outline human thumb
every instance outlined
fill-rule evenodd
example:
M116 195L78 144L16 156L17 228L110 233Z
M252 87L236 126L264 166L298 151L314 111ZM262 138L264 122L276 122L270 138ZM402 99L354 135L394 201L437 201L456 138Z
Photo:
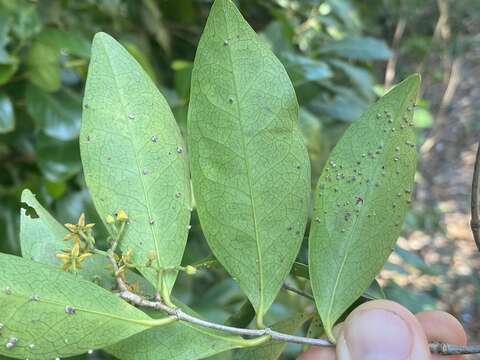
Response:
M367 302L355 309L347 318L338 332L336 352L338 360L430 360L430 354L426 337L420 324L412 313L402 306L394 302L383 300Z

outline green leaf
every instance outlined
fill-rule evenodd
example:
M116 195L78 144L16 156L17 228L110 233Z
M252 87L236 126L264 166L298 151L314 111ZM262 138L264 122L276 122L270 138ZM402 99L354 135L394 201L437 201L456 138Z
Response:
M177 94L183 101L187 101L190 93L191 75L193 67L193 63L189 61L183 60L177 60L171 63L171 67L175 72L174 80L175 88Z
M414 75L399 84L373 105L367 109L360 119L350 126L332 152L319 181L316 192L312 224L310 231L309 261L312 287L318 310L328 336L332 338L331 329L337 319L362 293L370 284L387 259L399 234L413 187L416 162L415 137L412 127L413 109L420 82L419 75Z
M438 264L427 264L420 256L397 245L396 244L394 251L402 260L411 265L423 273L433 276L437 276L442 275L443 271L442 267Z
M29 189L25 189L22 193L21 202L28 206L28 208L21 208L20 243L23 257L46 264L52 264L59 265L60 261L55 257L56 253L67 247L67 243L63 241L64 236L69 232L59 223L58 223L38 201L35 196Z
M254 347L236 350L232 359L239 360L256 360L260 359L265 360L276 360L287 346L287 342L269 341L264 344ZM311 318L311 315L304 313L300 313L288 319L277 323L272 326L272 329L281 332L291 334L300 328L305 322Z
M377 280L374 279L368 288L363 292L362 297L366 299L372 300L379 299L386 299L386 296L383 289L380 285Z
M134 43L128 42L124 42L123 44L128 51L134 58L142 67L143 69L150 77L154 82L156 81L156 77L155 70L152 65L148 56Z
M229 350L244 346L246 342L241 337L230 335L226 333L197 326L187 322L175 322L165 326L151 329L131 337L105 349L109 353L122 360L143 360L147 359L166 360L189 360L204 359L210 356ZM182 304L178 304L183 310L193 316L200 317L194 311ZM152 317L158 319L164 316L157 311L147 310L147 313Z
M253 307L250 302L251 301L246 300L242 305L238 311L232 315L226 320L225 325L244 328L249 326L249 325L255 316L255 311Z
M57 93L53 94L45 92L33 85L28 85L26 92L26 100L27 110L30 115L35 121L36 125L45 132L48 136L61 140L72 140L78 137L80 129L81 109L81 101L80 97L68 89L64 89Z
M290 78L294 85L297 85L307 81L320 81L329 78L333 75L328 64L324 62L313 59L291 52L283 55L282 60L288 73Z
M312 318L311 322L308 327L307 333L307 337L312 338L320 338L324 332L323 325L320 318L316 313Z
M197 50L193 72L188 124L188 137L192 168L192 180L201 224L212 251L245 292L255 309L260 321L272 303L294 261L304 234L310 194L310 168L308 156L298 125L298 106L292 86L282 65L250 27L230 0L217 0L213 6Z
M0 95L0 134L7 133L13 131L15 127L15 117L14 112L13 105L9 97L5 93L1 92Z
M7 63L0 63L0 85L2 85L8 82L16 72L18 68L19 64L19 60L15 57L11 57L9 62Z
M55 255L62 250L68 247L71 247L71 243L63 241L63 238L68 232L38 201L35 196L30 190L26 189L22 193L21 201L25 204L27 208L21 208L20 237L20 244L23 257L48 265L53 265L60 268L61 262ZM106 258L99 255L94 255L82 261L82 267L78 272L84 279L93 281L105 288L112 289L115 284L113 273Z
M80 172L81 166L79 150L78 145L78 141L74 140L68 141L62 141L49 137L41 132L37 135L36 150L38 165L46 178L51 181L63 181L68 179Z
M438 297L434 295L433 296L427 292L419 290L410 286L400 286L392 280L386 285L385 289L388 299L395 301L408 308L411 312L415 313L423 311L434 310L438 309ZM435 290L440 291L439 288Z
M122 250L133 249L133 263L145 264L151 251L156 254L155 265L160 268L173 267L180 264L187 238L191 203L189 173L184 144L179 130L167 103L150 78L128 52L117 42L106 33L98 33L93 40L92 58L89 69L85 93L80 142L85 178L97 210L104 222L107 215L115 213L120 208L125 210L130 218L120 245ZM141 273L158 289L161 285L157 280L157 272L151 268L140 268ZM176 271L166 271L164 275L163 287L166 292L170 292L176 277Z
M311 109L317 112L322 112L330 116L330 117L348 122L352 122L358 119L367 106L368 104L353 91L342 86L331 86L330 90L334 91L335 95L331 98L327 99L322 95L315 98L312 102Z
M333 41L325 44L319 49L322 54L335 54L347 58L355 60L384 60L389 58L391 54L390 50L384 41L369 37L362 37L350 36L337 41Z
M59 90L61 83L59 57L59 53L55 48L36 41L32 46L28 54L26 62L27 62L28 71L27 75L30 81L47 92L51 92Z
M369 71L359 66L353 65L348 62L340 60L330 60L330 63L335 67L342 71L347 77L353 85L355 85L362 95L367 99L371 99L374 93L373 92L374 81Z
M79 57L88 59L90 56L90 42L86 39L82 33L73 31L65 31L57 29L48 29L39 34L36 38L38 41L50 47L55 49L59 52L61 51L69 53L75 55Z
M90 282L82 280L72 275L48 266L6 254L0 254L0 321L2 325L2 344L0 354L18 358L50 359L83 353L90 349L100 348L116 342L154 326L158 323L142 312L116 296ZM11 348L6 347L6 343L12 343Z
M366 289L362 295L363 298L368 299L382 299L386 298L385 294L384 294L383 290L377 280L374 279L368 288ZM301 277L301 278L310 279L310 277L308 265L299 262L295 262L290 273L294 276Z
M4 63L8 61L9 57L8 51L6 50L6 46L10 43L11 39L9 35L10 28L11 26L9 17L3 14L0 14L0 63Z

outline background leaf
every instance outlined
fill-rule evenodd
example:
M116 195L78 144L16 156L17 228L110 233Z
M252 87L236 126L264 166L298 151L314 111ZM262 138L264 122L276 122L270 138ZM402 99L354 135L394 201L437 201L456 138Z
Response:
M82 353L88 350L102 347L116 342L153 326L152 319L115 295L110 293L90 282L85 281L51 267L6 254L0 254L0 290L0 320L2 324L2 339L16 339L14 348L9 349L5 346L0 346L0 354L18 358L52 359L61 356L68 356Z
M388 47L384 41L369 37L357 37L353 36L351 37L347 37L337 41L332 41L323 45L320 49L320 52L324 54L335 54L347 58L357 60L384 60L390 57L391 53Z
M188 167L182 137L167 103L149 77L127 51L107 34L99 33L94 37L92 56L86 85L80 142L85 178L100 217L105 221L105 217L121 208L129 215L129 224L120 244L121 250L133 249L132 262L145 264L151 251L156 255L156 265L161 268L179 266L187 238L190 215L190 187ZM157 287L157 272L150 268L141 268L141 273ZM164 285L169 293L176 277L176 272L170 271L164 275Z
M45 132L45 134L56 139L66 141L75 139L79 136L81 113L81 98L77 95L67 89L63 89L56 93L48 93L43 91L35 86L31 85L27 87L26 96L27 110L30 115L35 121L36 125Z
M56 48L44 44L40 42L35 42L29 52L27 61L28 71L28 77L30 81L47 92L52 92L58 90L61 84L59 54Z
M91 44L81 33L73 31L65 31L57 29L49 29L39 34L36 38L38 41L50 47L55 49L59 52L61 51L70 53L79 57L88 59L90 56L90 48Z
M193 70L188 126L188 136L192 167L192 179L201 224L212 251L245 292L261 318L271 305L296 256L304 234L310 189L310 168L307 154L298 126L298 106L293 89L284 68L246 22L230 0L217 0L214 4L198 47Z
M329 160L322 173L316 191L312 225L310 231L309 262L312 287L318 310L328 335L332 338L331 329L337 319L361 294L380 270L391 251L400 231L413 186L416 161L415 154L415 137L412 127L413 107L415 103L420 81L418 75L410 77L394 88L364 113L360 119L349 127L331 154Z
M74 140L68 141L63 141L52 138L42 133L37 136L36 151L38 160L38 164L44 176L49 180L54 182L67 180L81 171L82 165L80 161L78 146L78 141Z

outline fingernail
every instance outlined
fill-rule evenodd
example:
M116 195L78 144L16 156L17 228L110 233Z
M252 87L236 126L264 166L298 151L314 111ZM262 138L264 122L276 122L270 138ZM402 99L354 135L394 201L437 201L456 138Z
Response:
M406 322L399 316L392 312L380 309L372 309L361 312L346 323L344 331L344 337L351 359L355 360L359 359L366 360L405 360L410 356L413 344L413 336Z

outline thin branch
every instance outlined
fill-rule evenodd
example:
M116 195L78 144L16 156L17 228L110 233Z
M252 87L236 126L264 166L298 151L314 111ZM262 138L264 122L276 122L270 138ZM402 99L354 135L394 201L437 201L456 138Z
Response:
M286 290L290 291L308 299L314 301L314 297L306 292L303 291L289 285L290 284L284 283L282 287Z
M480 186L479 182L480 172L480 141L477 148L476 160L475 161L473 178L472 183L471 208L471 219L470 224L473 236L478 249L480 250L480 215L479 217L480 209Z
M391 47L392 51L392 54L387 63L385 74L384 88L387 90L390 88L395 77L396 70L396 66L398 59L399 52L398 50L399 44L404 32L406 25L406 19L402 17L398 20L395 30Z
M476 354L480 353L480 345L469 345L463 346L438 342L433 342L429 344L431 353L443 355L457 355L472 354Z
M185 321L200 326L232 334L254 338L268 337L273 340L312 346L324 346L331 347L336 345L325 339L317 339L285 334L268 328L258 329L253 329L239 328L215 323L194 317L177 308L170 307L162 302L158 293L155 300L149 300L141 296L130 291L122 276L120 274L116 276L117 285L120 291L120 297L129 302L138 306L147 307L162 311L176 318L181 321ZM438 342L434 342L430 344L430 353L445 355L468 354L480 353L480 345L462 346ZM107 256L111 263L116 274L118 274L118 265L112 253L110 251Z

